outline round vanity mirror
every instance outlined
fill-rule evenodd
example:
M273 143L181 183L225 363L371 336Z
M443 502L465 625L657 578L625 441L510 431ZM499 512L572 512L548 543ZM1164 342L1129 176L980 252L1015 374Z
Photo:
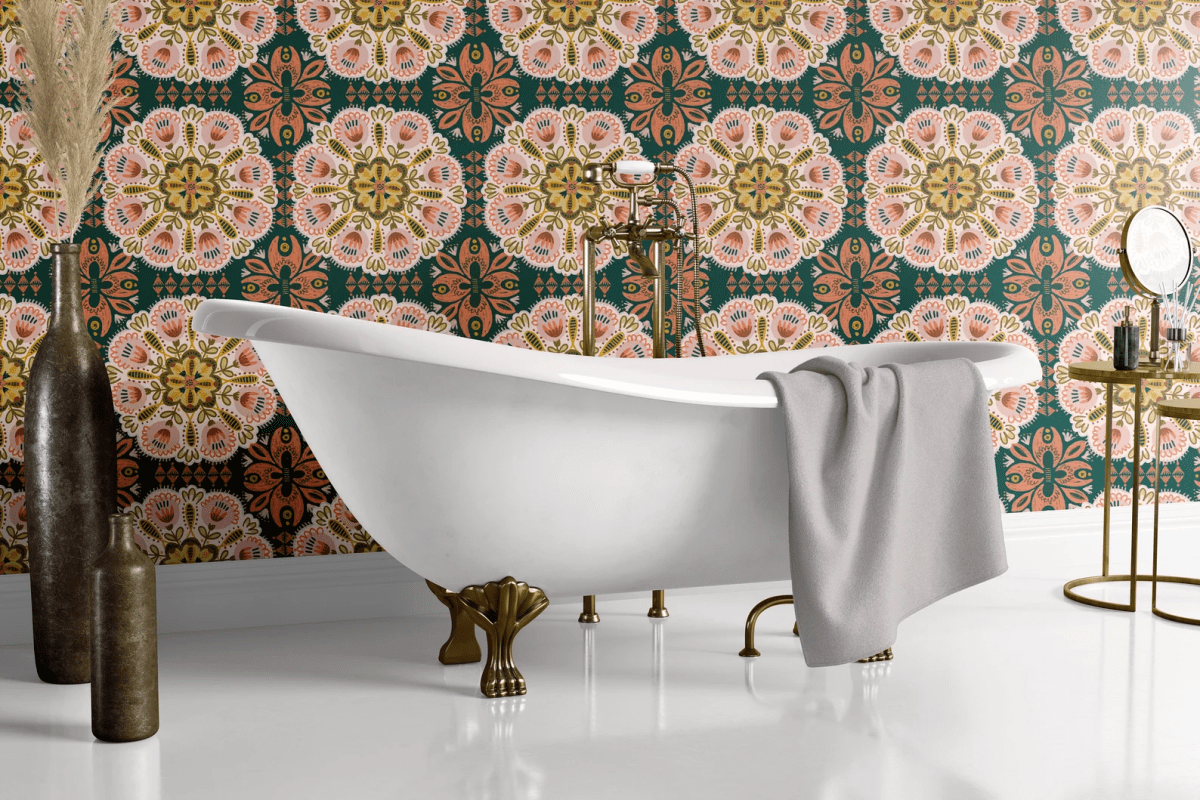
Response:
M1170 210L1161 206L1149 206L1135 212L1127 219L1122 234L1121 267L1126 282L1136 291L1146 296L1158 298L1175 290L1186 281L1192 268L1193 252L1189 235L1179 218Z

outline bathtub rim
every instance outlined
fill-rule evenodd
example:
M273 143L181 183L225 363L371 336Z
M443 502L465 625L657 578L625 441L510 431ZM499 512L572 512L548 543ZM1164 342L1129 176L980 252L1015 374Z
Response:
M778 400L770 383L750 378L720 378L698 375L700 360L582 358L497 345L491 342L388 325L326 313L240 300L203 299L191 321L197 331L217 335L417 362L667 402L738 408L777 409ZM834 352L850 348L873 364L918 362L943 358L970 357L979 369L989 393L1039 381L1043 375L1036 355L1022 346L1006 342L963 342L894 342L845 345ZM787 371L805 359L828 353L818 350L740 355L738 360L757 360L752 376L768 371ZM972 357L992 353L996 355L986 358Z

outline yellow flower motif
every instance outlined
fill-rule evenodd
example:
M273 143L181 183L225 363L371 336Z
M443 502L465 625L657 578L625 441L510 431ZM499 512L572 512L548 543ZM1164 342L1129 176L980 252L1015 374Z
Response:
M167 0L165 18L167 22L188 31L195 31L206 25L213 25L217 18L217 0Z
M1118 165L1111 183L1111 188L1116 198L1117 207L1128 214L1150 205L1160 205L1177 190L1178 181L1166 165L1154 163L1144 157L1139 157L1130 162Z
M404 17L410 5L409 0L353 0L353 18L356 23L370 26L374 31L384 31L393 26L404 24Z
M0 358L0 411L23 404L26 385L26 366L23 360L5 353Z
M759 157L748 163L740 163L735 167L731 187L736 196L736 204L739 209L752 215L756 218L762 218L782 207L789 193L789 188L786 181L787 171L782 165L770 162L766 159Z
M354 204L356 209L367 213L378 220L384 218L388 212L399 209L410 190L406 178L406 168L400 164L391 164L381 158L377 158L368 163L355 164L355 176L352 188L355 194Z
M193 413L203 407L213 407L223 382L217 375L218 368L215 359L202 357L194 351L188 351L180 358L169 359L163 381L167 388L164 400L168 405L178 406L187 413Z
M216 169L213 165L201 164L197 159L189 157L177 164L168 164L160 188L166 198L167 207L187 218L193 218L216 207L221 192Z
M590 214L595 207L601 190L599 184L583 183L583 166L577 158L569 158L564 161L550 166L540 187L548 198L549 207L558 211L565 219L574 219L583 214Z
M25 166L18 164L11 164L7 160L0 158L0 225L13 212L22 208L29 193L28 180Z
M973 211L982 193L982 187L979 181L980 171L975 165L965 164L954 158L949 158L946 162L930 166L928 176L923 183L929 208L952 218L962 213Z
M547 0L546 4L547 12L547 19L552 23L561 27L565 30L574 31L586 26L594 26L597 22L597 13L600 8L599 0Z

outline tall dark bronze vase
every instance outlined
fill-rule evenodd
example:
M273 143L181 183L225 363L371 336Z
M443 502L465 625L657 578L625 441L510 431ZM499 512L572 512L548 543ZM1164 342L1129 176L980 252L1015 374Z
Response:
M93 736L103 741L126 742L148 738L158 732L159 722L156 613L156 579L154 562L139 549L135 541L135 522L132 514L116 514L111 517L111 533L108 545L95 563L92 579L91 715Z
M25 400L25 476L35 660L39 679L52 684L76 684L90 681L90 605L92 565L108 541L109 515L116 511L117 478L114 410L110 385L101 355L87 329L82 307L78 244L60 243L52 245L53 308L48 330L33 358Z

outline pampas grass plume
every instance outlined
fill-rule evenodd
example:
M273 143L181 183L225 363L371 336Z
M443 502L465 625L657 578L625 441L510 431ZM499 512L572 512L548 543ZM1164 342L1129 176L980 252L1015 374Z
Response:
M83 212L99 185L96 171L103 153L103 127L116 100L110 91L113 79L113 48L118 36L111 16L109 0L84 0L61 2L57 0L17 0L17 43L24 48L28 74L23 84L20 106L33 133L33 143L46 165L59 194L60 218L66 216L61 238L68 242L78 229Z

